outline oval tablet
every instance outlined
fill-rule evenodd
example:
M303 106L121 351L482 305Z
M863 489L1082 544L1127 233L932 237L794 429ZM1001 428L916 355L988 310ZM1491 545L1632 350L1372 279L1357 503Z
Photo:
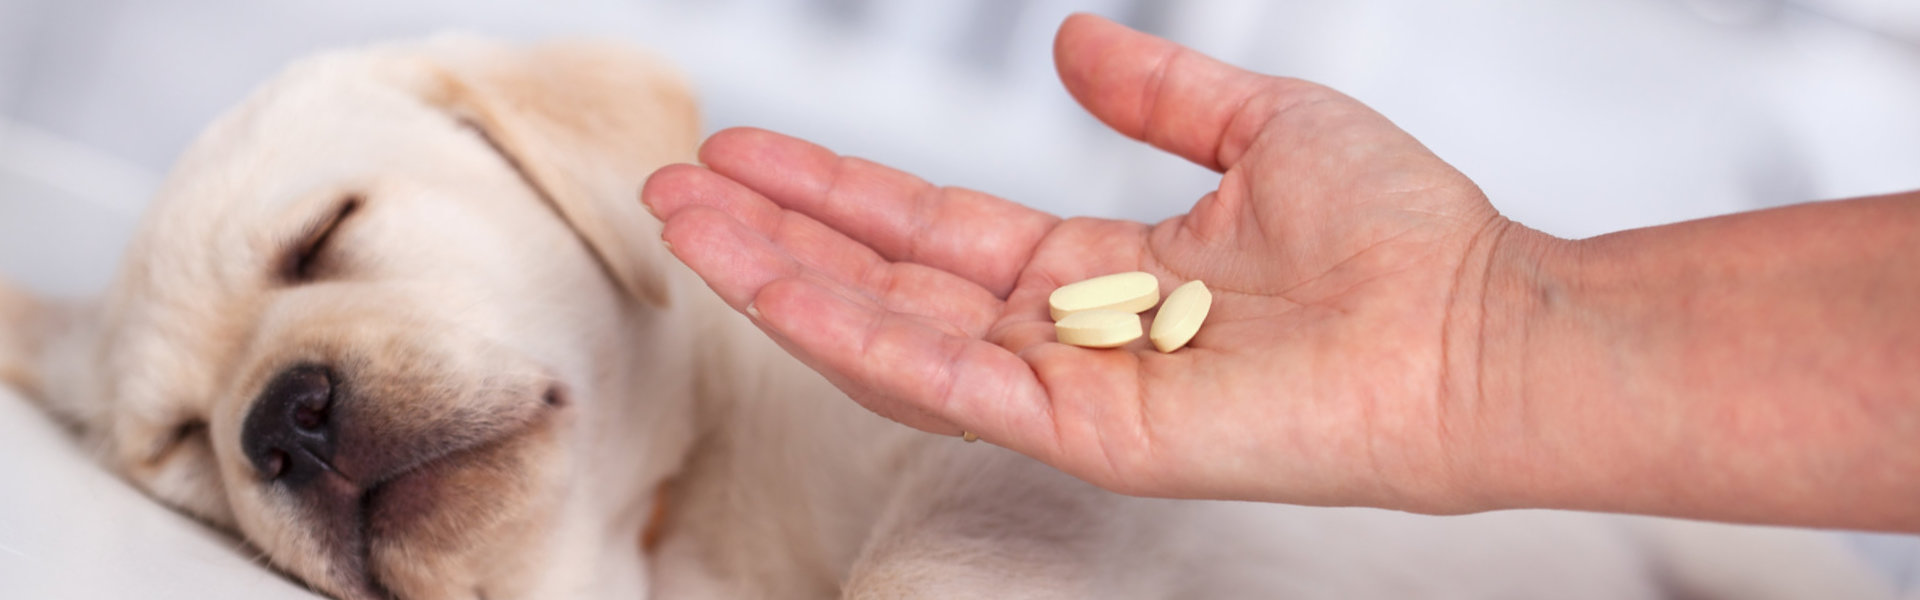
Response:
M1120 346L1143 336L1139 317L1136 313L1107 309L1096 309L1074 312L1056 322L1057 341L1073 345L1090 348L1111 348Z
M1151 329L1150 339L1160 352L1172 352L1184 346L1194 337L1209 312L1212 298L1209 290L1200 280L1194 280L1181 285L1170 293L1155 316Z
M1062 286L1053 291L1048 300L1052 317L1057 321L1073 313L1086 310L1107 309L1138 313L1154 306L1159 300L1159 284L1156 277L1146 272L1135 271L1101 276Z

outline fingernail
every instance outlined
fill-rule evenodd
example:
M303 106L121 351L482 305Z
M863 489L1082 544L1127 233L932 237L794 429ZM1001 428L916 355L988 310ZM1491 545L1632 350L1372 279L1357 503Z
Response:
M661 241L662 246L667 249L671 253L674 248L670 241L663 238Z
M757 321L761 319L761 314L756 305L751 303L745 308L745 312L749 318Z

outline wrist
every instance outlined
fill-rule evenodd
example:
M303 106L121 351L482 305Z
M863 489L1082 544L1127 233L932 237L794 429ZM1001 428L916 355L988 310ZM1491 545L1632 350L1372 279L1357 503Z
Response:
M1540 399L1529 393L1529 381L1539 366L1559 359L1540 354L1549 346L1541 343L1552 326L1550 315L1567 301L1572 288L1577 242L1558 238L1499 217L1472 238L1455 279L1446 328L1446 379L1441 394L1449 471L1455 474L1455 497L1462 512L1538 506L1545 481L1538 475L1543 461L1533 437L1541 426L1531 405Z
M1563 241L1508 223L1471 244L1450 314L1447 379L1440 412L1446 459L1461 509L1558 508L1791 524L1864 527L1913 526L1911 474L1920 454L1911 450L1915 406L1910 367L1916 321L1911 318L1913 234L1920 211L1897 199L1800 206L1622 232L1588 240Z

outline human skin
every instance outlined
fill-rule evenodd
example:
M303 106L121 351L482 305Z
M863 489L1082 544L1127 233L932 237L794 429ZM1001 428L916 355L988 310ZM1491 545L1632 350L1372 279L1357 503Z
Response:
M1556 239L1503 218L1474 184L1385 118L1339 92L1307 82L1251 73L1095 17L1076 14L1063 25L1054 47L1062 81L1087 110L1116 130L1221 173L1221 182L1187 213L1156 224L1093 218L1063 219L972 190L934 186L906 174L775 133L744 128L718 132L701 149L702 164L669 166L650 179L642 198L665 223L664 241L728 303L865 407L905 424L942 435L969 431L1113 491L1141 495L1373 506L1432 513L1551 507L1873 529L1920 530L1920 475L1920 235L1920 193L1805 205L1574 240ZM1163 355L1143 341L1112 351L1057 344L1045 300L1054 287L1089 277L1134 269L1154 273L1165 289L1198 278L1215 291L1211 317L1186 349Z
M1493 506L1534 506L1630 512L1738 521L1920 532L1920 421L1920 192L1814 203L1629 231L1569 243L1529 232L1495 250L1488 267L1483 354L1478 401L1500 404L1498 411L1478 411L1480 483L1474 484Z

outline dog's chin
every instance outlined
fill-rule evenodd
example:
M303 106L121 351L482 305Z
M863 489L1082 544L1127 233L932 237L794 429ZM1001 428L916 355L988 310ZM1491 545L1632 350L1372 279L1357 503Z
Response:
M424 462L372 486L349 500L358 504L352 512L358 524L312 523L314 529L332 529L341 537L360 542L336 544L332 575L307 579L314 588L343 599L410 600L436 598L486 598L517 597L538 572L544 545L540 535L557 515L564 489L557 476L565 470L558 455L553 422L543 419L507 435Z

